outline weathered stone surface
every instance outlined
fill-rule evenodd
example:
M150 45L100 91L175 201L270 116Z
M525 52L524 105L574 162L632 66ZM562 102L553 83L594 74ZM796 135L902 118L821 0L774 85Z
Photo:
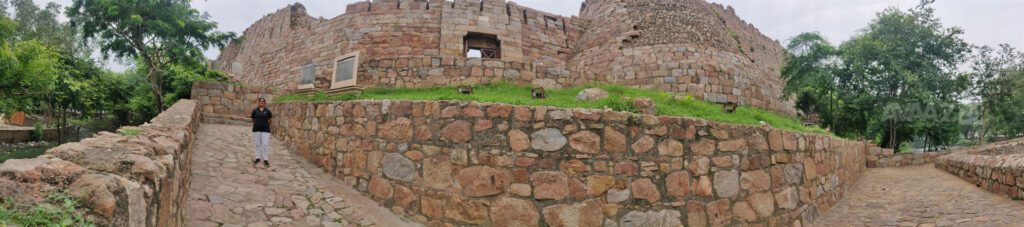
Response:
M698 157L700 158L696 158L689 163L688 167L688 171L689 171L693 174L698 176L702 175L707 174L710 168L710 159L706 157Z
M530 147L530 141L529 136L525 133L519 130L510 130L508 134L509 141L510 147L513 151L524 151Z
M589 88L581 91L576 97L577 100L582 101L595 101L603 99L608 97L608 92L603 90L599 88Z
M635 153L644 153L648 151L653 148L654 148L655 144L655 140L653 137L649 136L643 136L632 144L631 147Z
M610 152L625 152L627 148L627 144L625 135L621 133L610 127L606 127L604 131L604 149Z
M458 176L458 180L463 190L464 195L472 197L480 197L498 194L503 192L507 186L511 183L511 174L506 171L499 170L491 167L483 166L474 166L460 170Z
M482 201L459 197L455 197L450 199L444 209L444 217L458 221L473 224L482 224L487 222L490 209L488 205Z
M472 137L472 133L470 130L470 123L465 121L459 120L451 123L444 127L441 131L441 138L446 141L454 143L461 143L468 142Z
M393 192L393 188L390 183L386 180L380 177L374 176L369 182L368 191L369 189L370 194L377 198L383 199L387 199L391 198Z
M729 199L721 199L708 203L706 206L706 211L710 224L714 226L728 224L732 218L732 213L730 209L730 204Z
M707 216L705 212L705 207L703 203L698 201L690 201L686 203L687 225L692 227L707 226L708 220Z
M649 201L648 202L653 204L659 202L661 195L656 186L650 179L645 178L641 178L632 181L630 188L633 193L633 198L642 199Z
M716 194L720 197L732 197L736 196L739 192L739 175L737 171L734 170L730 171L722 171L715 173L714 178L714 187Z
M733 214L736 218L742 222L747 222L747 223L755 221L758 218L755 212L747 202L743 201L738 201L733 204L732 208Z
M743 172L740 181L741 188L747 190L751 192L757 192L764 191L769 189L771 185L771 178L765 170L755 170L753 171L749 171Z
M719 142L718 146L719 150L726 152L733 152L742 151L747 149L747 141L743 139L734 139L736 140L723 141Z
M511 184L509 190L511 194L518 196L527 197L531 196L532 192L530 191L532 190L530 185L529 184L519 183L513 183L515 184Z
M538 150L547 151L555 151L560 149L565 146L568 141L564 135L557 129L551 128L547 128L535 132L531 134L531 147Z
M424 159L423 164L423 181L425 186L439 190L444 190L453 184L454 168L448 156L442 155L440 156L436 156Z
M676 210L663 210L659 211L646 211L648 212L634 211L630 212L623 216L619 222L619 226L624 227L673 227L682 226L681 219L681 214Z
M772 194L769 192L764 192L760 193L756 193L752 194L747 197L746 201L757 214L762 218L771 216L774 212L775 206Z
M599 226L602 224L603 216L602 210L603 204L600 200L592 199L580 203L572 204L558 204L546 207L543 210L544 222L553 227L591 226Z
M802 170L803 166L796 164L788 164L790 165L785 165L784 170L784 176L787 183L794 184L799 184L803 178L803 173L804 171Z
M776 203L779 208L786 209L795 209L799 202L799 197L797 193L797 189L793 187L788 187L775 193L774 197Z
M665 179L666 183L666 191L669 196L677 198L683 198L687 197L690 193L690 183L691 179L689 173L684 171L677 171L667 175Z
M388 122L380 125L378 132L382 138L389 140L394 140L407 141L412 139L413 133L412 121L407 118L403 117Z
M586 183L587 187L587 194L593 196L597 196L602 194L610 188L615 184L615 177L608 175L594 175L587 177Z
M534 187L534 198L539 200L544 199L549 199L560 200L569 195L570 190L567 177L563 172L547 171L543 172L538 172L534 173L529 177Z
M600 152L601 138L596 134L587 130L583 130L585 131L580 131L573 134L569 137L569 142L571 147L575 150L582 153L591 154L595 154Z
M631 193L629 189L624 189L620 190L618 189L612 188L608 190L607 189L606 199L607 197L607 202L612 203L618 203L623 202L629 199Z
M698 180L696 185L694 186L694 190L695 194L700 196L707 197L711 197L713 194L713 189L710 177L706 176L700 176Z
M716 146L714 141L710 140L703 139L696 143L692 143L690 146L692 152L697 155L704 156L709 156L714 154L716 148L714 147Z
M524 200L509 198L500 198L491 206L490 215L492 223L496 226L534 226L538 225L540 217L533 203Z
M672 139L667 139L659 143L657 148L659 152L659 155L666 156L678 157L684 155L684 145L680 142L676 140Z
M413 181L417 175L415 164L410 160L404 156L396 153L386 153L383 158L383 171L386 176L392 179L407 182Z

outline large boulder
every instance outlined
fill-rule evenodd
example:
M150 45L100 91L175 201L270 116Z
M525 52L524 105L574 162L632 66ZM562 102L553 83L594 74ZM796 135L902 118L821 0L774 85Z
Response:
M576 99L580 101L595 101L603 99L608 97L608 92L598 88L589 88L583 90L577 95Z

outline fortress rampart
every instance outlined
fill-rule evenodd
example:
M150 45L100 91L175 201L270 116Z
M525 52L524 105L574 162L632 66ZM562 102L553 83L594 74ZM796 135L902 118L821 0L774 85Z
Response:
M792 101L779 101L784 82L779 75L785 52L778 42L763 35L754 27L738 18L732 8L699 0L675 0L671 1L631 0L624 1L590 0L584 2L579 17L563 17L500 0L400 0L374 0L347 5L345 14L329 19L310 17L301 4L290 5L260 19L244 32L242 38L225 48L212 67L231 73L238 80L248 84L274 87L286 91L299 89L303 72L310 72L315 78L310 86L315 90L330 89L338 57L357 53L356 84L365 87L424 87L505 81L547 87L562 87L595 83L612 83L691 94L712 102L734 102L795 115ZM495 57L467 58L467 51L478 36L490 41L499 52Z

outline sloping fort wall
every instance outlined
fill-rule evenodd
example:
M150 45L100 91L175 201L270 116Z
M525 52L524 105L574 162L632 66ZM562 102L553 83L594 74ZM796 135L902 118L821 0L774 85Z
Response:
M739 19L732 8L699 0L656 1L652 0L586 0L578 17L562 17L501 0L460 0L452 1L430 0L374 0L347 5L345 14L329 19L309 17L301 4L290 5L260 19L244 32L240 40L229 45L213 64L214 68L228 72L242 83L276 87L285 91L297 89L303 67L315 65L315 89L328 89L336 57L359 51L358 84L367 87L427 87L504 81L547 87L562 87L595 83L613 83L691 94L712 102L734 102L794 115L793 102L780 99L783 83L779 71L783 62L784 51L778 42L763 35L751 25ZM462 40L469 33L493 34L500 41L501 59L466 59Z

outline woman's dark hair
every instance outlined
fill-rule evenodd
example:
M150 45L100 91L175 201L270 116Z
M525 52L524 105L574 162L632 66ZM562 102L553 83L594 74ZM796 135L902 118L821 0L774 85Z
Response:
M266 102L266 100L262 97L261 97L256 101L261 102Z

